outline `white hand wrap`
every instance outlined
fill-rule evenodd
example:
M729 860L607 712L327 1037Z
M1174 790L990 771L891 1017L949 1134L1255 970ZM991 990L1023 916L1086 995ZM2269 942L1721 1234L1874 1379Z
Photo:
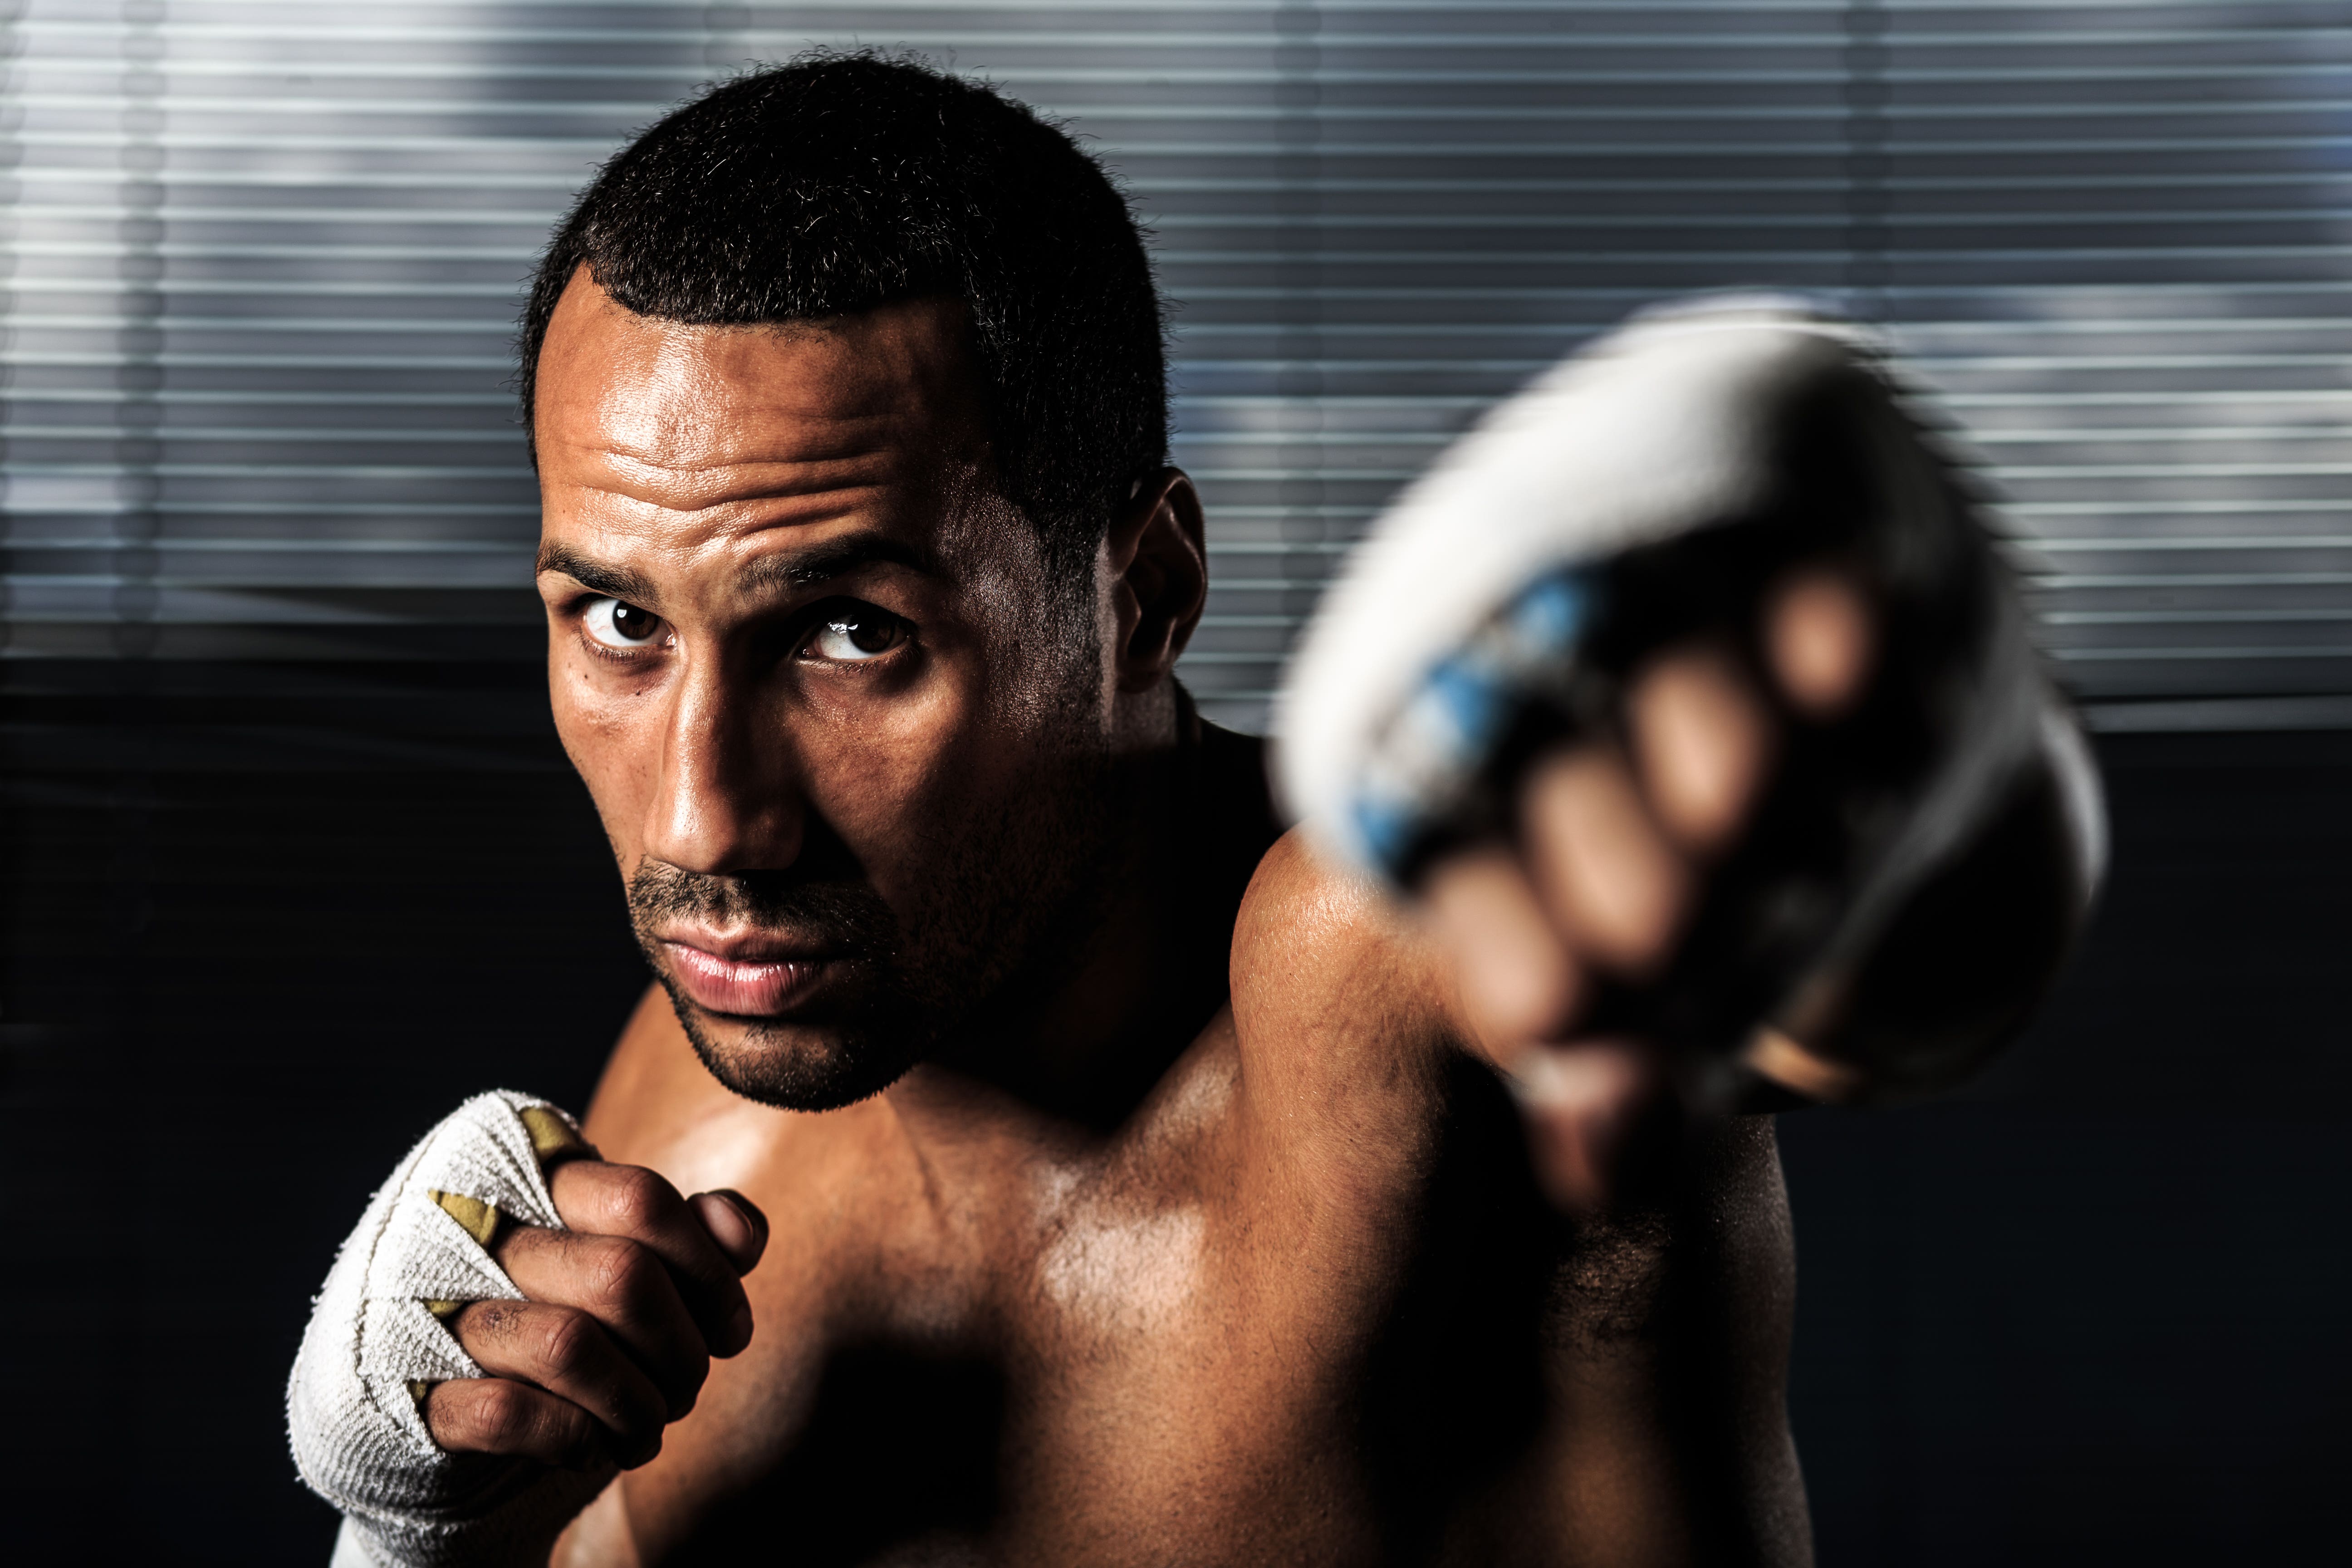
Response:
M1937 440L1917 426L1871 335L1782 303L1747 299L1652 313L1596 342L1491 412L1378 520L1307 629L1278 705L1276 760L1286 800L1321 847L1347 863L1408 888L1434 855L1514 829L1517 769L1559 739L1605 725L1643 639L1754 576L1756 595L1785 563L1837 553L1862 563L1883 615L1881 688L1901 694L1905 724L1926 736L1897 773L1848 769L1821 838L1843 837L1838 857L1759 873L1709 938L1723 965L1669 977L1683 1027L1720 1040L1761 1016L1769 986L1789 998L1809 973L1842 982L1866 964L1888 922L2037 777L2054 781L2071 824L2078 906L2096 881L2103 834L2088 756L2032 649L2024 613L1962 479Z
M1277 705L1276 763L1286 802L1321 845L1343 861L1382 876L1395 875L1388 820L1442 809L1483 757L1488 692L1432 684L1433 673L1461 665L1492 666L1482 633L1532 584L1559 570L1586 565L1767 508L1782 484L1783 428L1795 406L1830 383L1869 387L1890 408L1897 398L1871 333L1781 300L1733 298L1655 309L1589 345L1489 412L1377 520L1330 589L1301 643ZM2015 634L1993 637L1969 748L1954 745L1954 764L1964 769L1989 754L2004 763L2035 744L2042 686L2015 617ZM1918 441L1874 456L1897 471L1886 487L1936 496L1948 489L1942 456ZM1530 650L1531 659L1570 660L1585 607L1569 605L1554 617L1564 648ZM1503 688L1541 674L1528 668L1473 669Z
M486 1248L500 1220L562 1229L543 1169L551 1157L585 1150L572 1118L534 1097L499 1090L472 1098L418 1142L378 1193L342 1248L316 1303L288 1388L289 1438L303 1479L346 1516L333 1561L335 1568L406 1568L545 1563L556 1536L601 1488L604 1479L501 1457L450 1455L436 1446L419 1411L421 1394L434 1383L486 1376L441 1320L468 1300L524 1299Z

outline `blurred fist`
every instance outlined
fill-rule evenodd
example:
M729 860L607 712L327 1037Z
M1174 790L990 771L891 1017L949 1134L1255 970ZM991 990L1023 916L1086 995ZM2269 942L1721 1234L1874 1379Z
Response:
M1869 332L1822 319L1796 301L1744 300L1647 312L1585 347L1484 417L1376 521L1303 638L1282 702L1279 757L1286 796L1329 851L1424 904L1456 960L1467 1023L1531 1106L1545 1176L1565 1203L1597 1203L1630 1131L1742 1103L1756 1072L1816 1098L1918 1095L1955 1083L2017 1028L2063 955L2103 859L2095 773L2032 652L2025 613L1963 475Z
M1742 842L1798 731L1829 727L1852 711L1871 679L1877 641L1873 607L1849 573L1825 563L1786 572L1758 598L1755 624L1676 640L1635 662L1622 684L1618 719L1602 738L1572 738L1537 756L1522 775L1511 835L1456 849L1431 864L1419 888L1438 936L1454 961L1463 1006L1482 1047L1518 1083L1534 1121L1540 1170L1559 1202L1583 1208L1604 1201L1613 1163L1633 1122L1668 1086L1657 1042L1594 1025L1595 1002L1607 991L1636 994L1668 973L1710 889L1710 872Z

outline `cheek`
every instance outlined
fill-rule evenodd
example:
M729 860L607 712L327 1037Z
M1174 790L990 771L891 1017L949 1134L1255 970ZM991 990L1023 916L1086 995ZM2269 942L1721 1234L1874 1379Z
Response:
M616 690L596 680L559 649L551 654L549 688L552 715L560 742L592 797L608 837L625 868L634 864L646 806L656 782L661 737L659 706L650 693L635 689Z
M1029 523L992 499L975 509L961 531L950 539L962 565L965 621L970 629L971 657L985 667L985 693L996 723L1043 744L1058 743L1073 721L1105 721L1115 639L1103 636L1102 606L1108 595L1107 545L1098 546L1091 581L1074 584L1055 581L1056 563L1048 557Z
M941 659L918 689L875 701L850 695L831 703L815 698L794 706L791 741L810 805L845 842L878 890L920 896L921 885L960 858L960 847L1018 805L1038 777L1035 731L1004 711L1000 679L984 658Z
M942 808L954 803L961 764L972 751L977 710L962 683L933 679L919 689L876 701L854 692L831 700L818 691L781 717L810 804L873 869L884 859L899 859L929 835Z

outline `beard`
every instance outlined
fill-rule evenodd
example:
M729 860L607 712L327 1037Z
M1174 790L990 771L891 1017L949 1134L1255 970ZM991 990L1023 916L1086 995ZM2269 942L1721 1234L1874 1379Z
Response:
M1114 809L1106 757L1083 745L1059 757L1049 777L1029 780L1015 800L964 811L929 834L922 873L896 909L866 880L849 848L818 819L808 821L802 852L791 869L709 875L648 859L635 871L626 889L634 930L690 1043L707 1069L730 1090L761 1104L808 1111L837 1109L877 1094L947 1044L982 1040L1017 1026L1025 1006L1052 993L1076 957L1096 907L1110 891L1087 871L1101 864ZM655 932L681 920L775 932L826 952L829 973L820 994L788 1019L715 1018L685 993Z
M903 945L898 921L883 900L861 881L814 881L786 871L713 876L648 859L634 873L626 890L635 933L688 1038L708 1070L730 1090L761 1103L800 1110L829 1110L879 1092L912 1065L893 1048L911 1037L913 1019L893 1019L888 1005L827 1009L793 1022L740 1020L740 1039L723 1040L673 973L656 930L680 918L784 932L821 947L850 980L850 991L876 991L885 1003L906 996L905 989L876 985L875 980L893 968Z

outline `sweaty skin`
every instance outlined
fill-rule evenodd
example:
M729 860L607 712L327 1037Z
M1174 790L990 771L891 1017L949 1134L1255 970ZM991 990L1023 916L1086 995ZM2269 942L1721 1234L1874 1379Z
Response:
M759 1328L748 1352L714 1366L700 1404L576 1531L567 1563L745 1561L755 1549L809 1563L1215 1563L1808 1562L1810 1538L1782 1395L1793 1287L1789 1219L1769 1120L1728 1123L1669 1201L1630 1220L1570 1220L1536 1194L1515 1108L1452 1039L1437 965L1391 914L1283 839L1252 879L1233 930L1233 993L1127 1124L1105 1137L926 1068L874 1100L815 1117L744 1103L700 1069L663 996L649 993L605 1073L586 1126L607 1159L652 1166L685 1190L731 1185L763 1207L774 1226L764 1262L746 1279Z
M556 721L633 887L822 879L887 911L889 940L818 905L764 928L738 910L639 913L657 974L607 1068L585 1124L609 1168L646 1167L680 1193L729 1188L765 1215L765 1251L719 1233L748 1223L724 1204L702 1220L730 1257L752 1257L749 1348L712 1341L643 1336L691 1413L607 1447L634 1462L557 1547L558 1563L1804 1563L1810 1540L1782 1394L1793 1286L1788 1215L1769 1120L1738 1117L1692 1131L1670 1178L1602 1213L1575 1176L1538 1178L1543 1148L1491 1064L1571 1015L1583 971L1641 973L1673 939L1694 868L1730 832L1767 751L1706 665L1666 681L1664 734L1712 702L1733 717L1700 730L1726 760L1694 773L1675 750L1564 758L1553 780L1567 842L1613 822L1621 874L1587 886L1493 867L1450 934L1556 920L1548 991L1482 1016L1425 931L1276 831L1255 743L1198 722L1171 673L1206 593L1199 508L1181 473L1142 482L1096 559L1095 637L1076 656L1029 525L996 497L953 304L919 300L794 330L692 328L633 317L582 276L560 305L541 364L536 435L546 504L541 570ZM898 1017L925 1056L882 1092L820 1111L753 1103L723 1085L851 1086L892 1047L856 1023ZM446 1447L555 1453L478 1414L496 1379L439 1384L425 1415Z

